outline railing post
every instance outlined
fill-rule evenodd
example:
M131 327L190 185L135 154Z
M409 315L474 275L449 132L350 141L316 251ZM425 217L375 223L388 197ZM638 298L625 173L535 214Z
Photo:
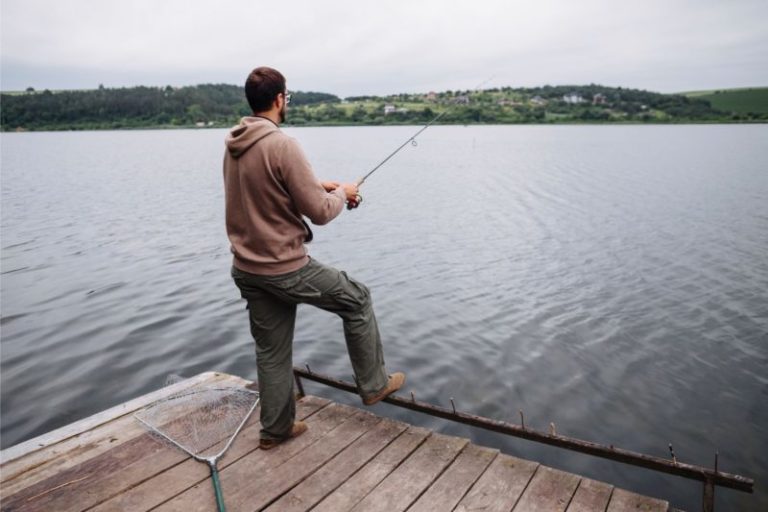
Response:
M298 398L303 398L305 395L306 397L305 393L301 379L301 377L298 373L294 371L294 376L298 392Z
M713 478L707 478L704 483L703 500L703 512L714 512L714 498L715 486Z

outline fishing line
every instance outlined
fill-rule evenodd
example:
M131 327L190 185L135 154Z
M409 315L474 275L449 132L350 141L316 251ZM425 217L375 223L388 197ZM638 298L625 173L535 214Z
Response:
M376 171L406 146L410 143L414 147L418 145L416 139L419 135L436 122L451 110L450 107L437 115L431 120L418 130L415 134L410 137L379 163L370 171L355 182L358 188ZM357 208L362 201L362 196L358 193L355 199L347 202L347 209L350 210ZM473 89L474 93L484 85L492 80L495 77L493 76L476 85Z

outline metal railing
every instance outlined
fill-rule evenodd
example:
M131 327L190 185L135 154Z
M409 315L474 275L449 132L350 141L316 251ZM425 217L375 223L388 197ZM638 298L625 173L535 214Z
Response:
M737 490L749 493L753 492L754 482L751 478L719 471L716 453L714 469L678 462L670 445L671 459L660 458L601 444L556 434L553 423L549 432L542 432L525 426L523 415L520 411L521 423L515 424L456 411L452 398L450 409L437 406L416 400L412 392L410 398L403 398L392 394L382 401L396 406L452 421L541 443L670 474L702 482L704 486L703 495L703 512L714 512L714 488L718 486ZM294 367L294 375L300 396L305 396L302 379L305 379L357 394L356 384L314 372L307 365L306 369Z

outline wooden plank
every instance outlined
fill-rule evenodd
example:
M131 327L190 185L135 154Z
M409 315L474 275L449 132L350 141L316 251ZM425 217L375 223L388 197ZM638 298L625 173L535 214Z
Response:
M580 476L544 466L539 466L531 481L513 510L529 512L556 512L565 511L579 484Z
M520 459L500 453L461 501L455 510L459 512L467 512L479 510L486 512L509 512L522 494L538 467L537 463Z
M47 439L49 443L10 461L2 466L2 476L3 480L0 497L4 498L38 482L56 475L83 462L144 434L145 430L132 416L133 412L157 400L194 387L213 385L241 386L244 381L240 378L218 373L209 372L154 392L112 409L113 413L107 411L74 423L51 433ZM108 421L102 422L116 411L121 415ZM58 442L53 441L58 437L62 439ZM80 431L90 426L90 430Z
M627 511L640 512L667 512L669 508L668 502L640 495L621 489L614 489L606 512L623 512Z
M459 453L468 443L467 439L439 434L433 434L400 466L387 477L369 494L351 510L358 512L396 512L406 510L435 480L455 459Z
M65 471L22 490L4 500L4 508L15 510L56 510L61 512L86 509L145 480L160 471L180 463L189 458L184 452L159 442L147 433ZM240 434L230 451L251 431L255 431L258 443L258 416L251 416L250 422ZM253 449L253 441L248 445Z
M382 418L365 411L358 411L338 427L288 461L270 471L257 473L248 481L248 485L238 488L234 493L230 493L228 508L234 511L246 511L261 510L278 499L293 487L313 473L380 422Z
M468 445L451 465L418 500L408 511L413 512L440 512L453 510L469 489L488 467L499 452L495 450L474 445Z
M597 511L604 512L608 505L613 489L611 485L586 478L582 478L576 491L565 512L593 512Z
M145 460L153 460L167 453L175 458L175 463L182 461L186 456L163 447L147 433L112 450L21 490L3 500L3 511L15 510L54 510L61 511L68 510L82 502L86 506L92 503L92 494L98 494L102 481L116 474L120 474L126 466L130 468Z
M135 401L140 407L123 407L124 404L76 422L33 439L11 447L2 452L6 460L2 464L2 483L7 484L30 469L36 469L41 465L59 459L67 461L72 457L92 449L98 449L105 439L110 448L128 437L134 437L143 433L141 428L132 421L131 413L155 400L147 398L155 396L162 398L168 395L190 389L196 386L216 384L234 378L225 374L208 372L140 397ZM125 426L133 427L123 433ZM30 477L25 474L24 478Z
M251 481L262 473L270 471L300 453L340 425L353 415L363 413L359 410L345 405L333 403L307 419L308 431L298 437L269 450L255 450L243 457L234 464L224 468L220 473L225 502L229 512L236 512L237 508L230 506L233 497L238 497L241 489L248 487ZM154 510L169 512L209 512L215 505L212 485L209 478L205 478L184 492L176 496L165 494L165 502Z
M362 499L394 470L415 450L431 435L429 430L417 427L410 427L367 464L316 506L311 512L343 512L349 510Z
M92 430L96 427L139 409L157 400L191 387L208 381L215 377L233 377L215 372L206 372L134 399L73 423L8 448L0 452L0 463L3 467L11 461L46 447L60 442L70 437Z
M352 408L309 396L298 404L297 417L308 417L309 432L270 451L258 450L259 423L252 419L219 465L229 512L267 508L271 512L398 511L421 512L442 510L527 511L669 511L669 503L505 455L486 448L466 444L467 440L436 434ZM2 511L149 510L196 512L215 508L208 467L151 439L130 413L157 400L192 387L208 385L241 386L249 382L226 374L206 372L2 451Z
M266 509L267 512L305 512L319 502L354 474L399 436L408 428L407 424L389 419L385 419L352 444L308 478L295 487Z
M114 512L130 510L148 510L189 489L202 482L210 484L210 472L207 466L181 454L184 460L175 466L169 463L174 454L179 456L180 450L169 448L170 452L166 452L166 460L147 461L145 465L136 467L136 477L144 473L140 482L135 482L133 469L130 476L121 479L122 492L113 492L109 499L100 503L90 510L101 512L108 511ZM219 463L219 469L222 470L251 452L257 451L260 434L260 423L256 421L248 427L243 429ZM328 400L316 397L307 396L297 402L297 419L306 419L317 414L330 404Z

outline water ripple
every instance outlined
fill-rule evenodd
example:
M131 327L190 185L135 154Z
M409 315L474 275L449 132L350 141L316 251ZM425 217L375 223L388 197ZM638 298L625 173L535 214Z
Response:
M655 127L431 127L417 148L402 152L365 185L364 206L317 230L309 251L318 260L344 269L371 287L389 368L409 371L409 389L420 399L445 405L452 396L460 410L515 421L521 408L529 425L544 429L555 421L559 432L663 456L668 442L685 443L686 460L708 462L716 446L729 454L729 470L765 480L768 464L759 454L768 452L768 297L768 177L765 126ZM170 373L187 376L216 369L254 378L254 352L244 304L229 277L230 255L223 226L220 160L222 133L217 131L2 134L2 441L4 447L160 387ZM320 176L350 181L413 131L411 126L373 128L289 129L301 141ZM403 419L468 436L506 450L642 492L671 496L675 507L693 509L700 503L666 480L600 462L396 412ZM294 361L340 377L352 378L338 317L301 306L296 327ZM723 494L717 507L739 510L768 503L768 495L759 489L751 502Z

